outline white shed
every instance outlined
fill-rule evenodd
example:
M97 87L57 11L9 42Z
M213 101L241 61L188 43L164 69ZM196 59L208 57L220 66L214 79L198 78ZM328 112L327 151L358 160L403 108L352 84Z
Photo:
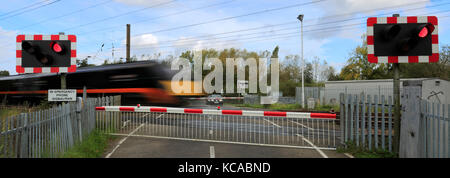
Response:
M386 99L390 96L393 97L393 79L381 79L379 80L357 80L335 81L329 81L325 83L324 99L327 104L334 102L339 102L339 93L355 94L359 94L363 93L367 95L384 95ZM450 82L445 80L434 78L409 78L407 79L400 79L400 93L402 95L403 81L422 81L422 98L430 101L434 103L450 104Z

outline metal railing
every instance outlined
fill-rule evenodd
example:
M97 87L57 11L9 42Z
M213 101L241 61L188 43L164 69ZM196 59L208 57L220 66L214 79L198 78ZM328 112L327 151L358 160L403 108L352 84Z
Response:
M95 127L95 106L108 105L114 103L114 97L104 97L102 98L88 98L83 103L84 107L77 109L77 102L70 102L66 104L62 104L52 108L28 113L22 113L15 116L0 118L0 158L34 158L59 157L76 144L81 142Z
M353 142L356 146L360 146L369 150L374 150L378 149L392 151L393 137L393 107L393 102L392 97L377 96L361 95L341 94L340 99L340 114L342 123L341 128L343 138L341 143ZM407 119L405 117L416 117L421 119L414 126L419 128L418 133L414 133L413 130L400 130L408 135L413 134L419 139L417 144L421 147L415 157L438 158L450 158L450 104L436 104L419 98L418 100L412 103L406 103L403 107L407 107L412 104L417 110L417 115L411 116L405 116L406 112L402 114L402 120ZM415 145L407 140L399 141L409 145ZM404 149L410 149L409 146Z
M421 100L422 109L421 112L423 117L421 117L420 124L421 126L419 131L421 136L423 150L421 148L423 157L430 158L450 158L450 104L441 104L431 103L425 100Z
M380 98L378 95L366 95L362 94L358 95L340 93L340 112L341 130L343 134L342 144L352 141L357 146L365 147L369 150L376 150L378 149L392 151L393 131L393 101L391 96L386 98L383 94Z
M114 135L151 137L200 141L271 146L305 148L336 149L336 136L338 132L335 121L336 115L332 114L308 113L286 112L260 111L222 110L193 109L175 108L149 107L131 107L127 106L115 107L97 107L97 121L99 129Z

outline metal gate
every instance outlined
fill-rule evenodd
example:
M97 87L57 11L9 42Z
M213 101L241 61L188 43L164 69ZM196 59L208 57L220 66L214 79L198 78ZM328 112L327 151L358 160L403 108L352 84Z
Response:
M336 136L338 127L336 127L336 114L262 111L229 110L196 109L180 108L158 107L105 106L103 107L96 107L97 113L97 119L96 124L99 129L113 135L150 137L200 141L241 144L270 146L304 148L325 149L332 150L336 149Z

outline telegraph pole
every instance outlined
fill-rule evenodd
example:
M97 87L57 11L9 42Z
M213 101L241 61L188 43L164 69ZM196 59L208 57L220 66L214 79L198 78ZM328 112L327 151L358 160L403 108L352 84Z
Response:
M397 153L399 152L400 134L400 86L400 76L399 67L400 69L399 63L393 63L394 76L393 77L393 86L394 92L393 90L394 98L394 137L393 150L396 154ZM401 15L397 14L393 14L393 17L398 17Z
M130 62L130 24L127 24L126 27L127 27L126 38L127 38L126 41L126 61L127 63Z
M304 64L303 47L303 19L304 15L302 14L301 13L298 17L299 21L300 19L301 25L301 58L302 62L301 66L302 65L301 69L302 73L302 96L301 105L304 109L305 100L304 93Z

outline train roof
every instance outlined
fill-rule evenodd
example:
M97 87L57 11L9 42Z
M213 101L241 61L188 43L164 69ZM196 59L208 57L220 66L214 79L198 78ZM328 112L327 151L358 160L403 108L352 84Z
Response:
M113 70L120 69L129 68L144 67L148 67L156 65L161 65L153 61L138 61L136 62L120 64L111 64L98 66L94 66L78 68L77 67L77 71L74 73L84 73L93 72ZM42 77L52 76L59 75L59 73L39 73L37 74L26 74L14 75L2 77L0 77L0 81L5 80L13 80L29 78ZM70 76L71 73L66 74Z

